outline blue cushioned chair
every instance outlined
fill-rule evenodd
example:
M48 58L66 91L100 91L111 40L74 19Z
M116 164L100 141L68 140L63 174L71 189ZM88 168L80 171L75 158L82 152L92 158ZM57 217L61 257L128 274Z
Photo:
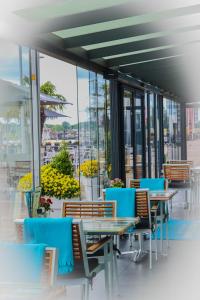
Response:
M131 179L130 182L130 187L135 188L147 188L152 191L163 190L167 190L168 188L168 180L165 178L142 178L138 179ZM151 203L152 210L151 208L152 217L154 217L154 220L156 227L155 231L157 232L157 222L159 225L160 221L160 208L158 203L152 202L154 203ZM168 243L168 223L169 211L168 206L164 206L164 216L163 223L167 222L166 223L166 233L167 245Z
M28 242L34 239L35 241L39 239L40 241L55 247L60 249L60 258L58 255L58 269L60 266L60 276L58 276L57 285L62 286L81 285L82 289L82 299L87 300L89 299L89 284L92 283L93 279L100 271L105 270L105 278L106 298L109 299L110 290L109 285L109 277L107 259L107 255L110 239L107 239L99 245L99 249L102 248L105 254L106 252L105 260L106 261L100 264L96 258L88 259L87 252L91 249L86 245L85 234L84 236L82 221L79 220L71 222L72 218L62 218L58 219L48 218L42 219L36 218L29 222L30 219L26 219L21 221L16 220L17 231L19 240L22 241L24 236ZM71 236L66 234L70 226L71 225ZM37 223L36 230L32 226L33 223ZM70 247L72 241L73 252L71 257L71 248ZM97 251L98 249L94 249L93 252ZM60 236L58 238L58 232Z
M150 237L149 241L150 243L150 269L152 266L152 245L151 236L153 231L152 230L150 210L149 194L147 189L143 189L123 188L108 188L105 192L105 200L115 200L117 204L117 217L132 217L139 216L141 219L140 228L132 228L132 232L128 231L130 238L133 233L139 235L140 251L131 251L121 253L123 254L131 254L136 253L136 257L140 254L142 250L141 243L141 237L144 233L148 233ZM139 207L144 207L144 210L140 211ZM157 257L157 245L156 247L156 259ZM142 206L140 206L140 201L142 201Z

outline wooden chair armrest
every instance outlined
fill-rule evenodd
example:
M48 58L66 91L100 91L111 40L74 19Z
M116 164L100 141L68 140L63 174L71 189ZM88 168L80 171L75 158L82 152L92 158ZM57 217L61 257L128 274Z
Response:
M111 238L110 237L106 237L104 238L103 238L97 242L96 242L92 244L87 245L87 254L93 254L102 248L106 243L110 242Z

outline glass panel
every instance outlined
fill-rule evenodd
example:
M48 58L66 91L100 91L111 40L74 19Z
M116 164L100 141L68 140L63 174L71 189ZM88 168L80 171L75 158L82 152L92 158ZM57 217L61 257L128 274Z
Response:
M85 162L89 164L89 169L91 169L91 165L92 153L91 149L90 116L90 105L89 82L89 71L81 68L77 68L78 84L78 103L79 125L79 139L80 161L80 165ZM92 185L92 181L91 177L86 177L82 173L80 177L81 189L81 199L87 199L92 198L92 191L91 189Z
M156 142L157 152L157 163L156 161L157 167L157 172L156 177L159 177L160 175L160 153L161 149L160 144L160 120L159 115L160 117L159 112L159 102L160 100L157 94L156 101L156 126L157 138Z
M124 97L123 101L124 113L124 138L125 158L125 174L126 184L128 187L129 181L129 179L133 178L133 145L131 135L132 137L132 118L131 114L132 100L132 93L126 90L124 90Z
M21 184L20 192L18 191L20 178L31 171L32 161L32 149L31 112L31 94L30 87L29 64L29 49L25 48L20 48L16 45L1 41L0 56L0 104L1 108L0 117L0 174L1 178L0 183L0 224L4 226L0 226L0 240L10 240L15 237L15 231L13 219L27 216L27 212L23 191L25 186ZM28 180L28 189L32 188L31 180Z
M149 157L148 152L150 148L149 141L149 136L148 138L149 133L148 128L148 105L147 100L148 102L147 93L146 91L145 94L145 103L144 107L145 111L144 114L145 112L145 147L146 163L146 177L149 177L150 176L149 171Z
M97 75L98 89L98 137L99 135L98 144L98 148L99 164L100 188L100 192L104 185L108 184L107 164L106 143L106 116L107 110L106 112L107 104L107 92L106 81L104 80L102 75Z
M150 95L150 100L149 98L150 103L149 107L150 107L150 139L151 157L151 177L154 178L155 176L155 137L154 120L155 116L154 111L154 95L152 92Z
M163 103L164 123L164 139L165 145L164 149L165 157L165 161L170 160L176 160L181 158L181 141L180 120L180 105L176 103L176 102L169 99L164 98Z
M136 178L140 178L143 177L143 130L142 117L141 106L141 102L142 100L140 96L136 96L135 100L135 142L135 150L136 168ZM136 108L139 106L141 108Z

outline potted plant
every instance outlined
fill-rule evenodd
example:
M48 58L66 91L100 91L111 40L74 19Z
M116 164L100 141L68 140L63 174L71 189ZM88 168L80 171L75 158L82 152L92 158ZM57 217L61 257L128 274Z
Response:
M41 167L41 189L42 187L41 196L47 196L52 197L53 203L53 208L57 210L61 208L62 203L55 200L69 199L79 196L80 192L80 188L79 181L73 177L73 167L71 163L67 149L66 143L61 146L60 152L54 157L52 162ZM22 192L29 192L32 188L32 173L28 173L22 177L19 181L18 186L18 190Z
M93 200L97 200L98 198L98 161L96 160L86 160L80 165L80 169L82 188L84 189L85 195L84 194L85 199L90 201Z
M46 217L50 215L50 212L53 212L52 205L53 203L51 198L47 197L43 197L45 196L41 197L40 198L38 211L38 215Z
M117 188L115 187L119 188L123 188L124 186L124 184L122 180L118 178L116 178L110 181L110 187Z

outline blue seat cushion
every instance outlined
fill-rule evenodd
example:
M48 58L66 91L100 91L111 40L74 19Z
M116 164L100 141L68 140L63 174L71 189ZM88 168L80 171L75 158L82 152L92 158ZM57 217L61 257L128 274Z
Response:
M152 191L159 190L164 190L165 186L165 178L141 178L140 181L140 188L147 188Z
M107 188L106 191L105 196L105 200L109 200L110 201L112 200L118 202L116 203L117 207L116 216L119 217L135 217L135 189L133 188Z

